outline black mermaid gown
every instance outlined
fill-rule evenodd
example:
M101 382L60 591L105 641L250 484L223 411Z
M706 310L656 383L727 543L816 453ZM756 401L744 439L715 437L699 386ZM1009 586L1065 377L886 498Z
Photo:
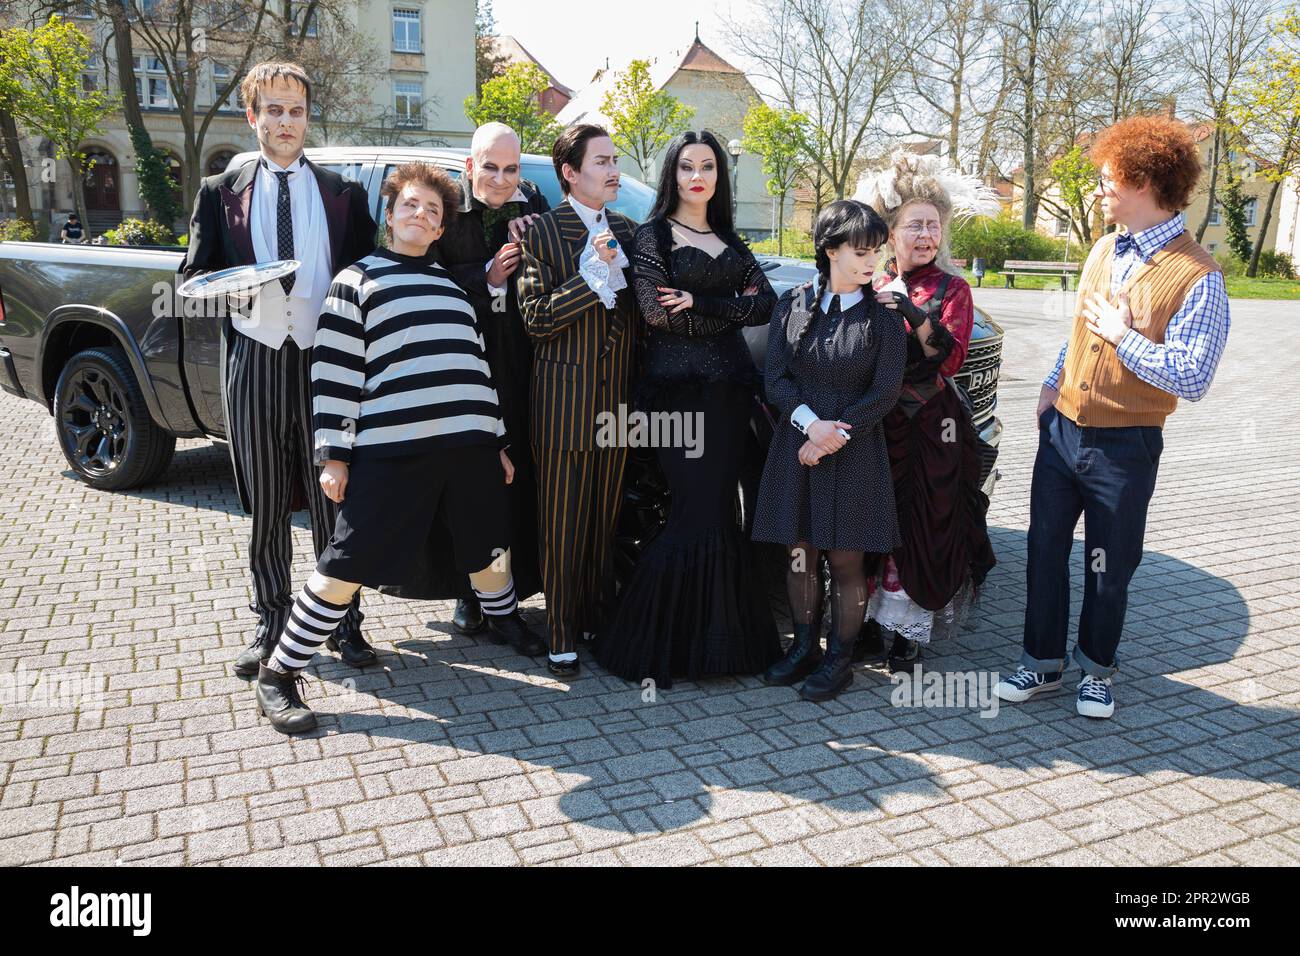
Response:
M645 411L675 412L697 424L696 447L660 447L655 450L671 493L671 508L665 526L649 545L621 593L616 614L597 645L596 657L607 670L629 680L653 679L659 687L670 687L673 679L760 673L781 656L779 639L751 545L740 529L737 490L755 395L761 382L742 332L743 325L765 323L775 298L752 256L729 247L715 258L689 245L672 251L663 277L645 268L648 249L640 231L637 244L638 293L647 321L647 350L637 405ZM657 303L646 301L656 284L687 289L695 299L689 331L656 326ZM763 292L741 309L738 294L757 285Z

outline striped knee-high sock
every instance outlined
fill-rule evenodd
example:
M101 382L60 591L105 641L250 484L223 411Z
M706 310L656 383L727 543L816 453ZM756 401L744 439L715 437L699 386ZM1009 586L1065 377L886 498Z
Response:
M487 592L474 588L474 592L485 614L496 616L505 616L514 612L517 606L517 600L512 577L505 587L496 592Z
M332 634L347 614L350 604L336 604L325 601L305 585L296 600L279 640L274 656L276 662L285 670L298 670L307 666L316 652Z

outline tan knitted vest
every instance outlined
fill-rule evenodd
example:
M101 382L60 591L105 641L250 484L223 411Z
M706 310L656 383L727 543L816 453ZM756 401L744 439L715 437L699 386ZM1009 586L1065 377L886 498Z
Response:
M1089 330L1082 309L1095 293L1116 304L1119 296L1110 296L1111 271L1116 235L1104 236L1093 248L1081 273L1075 317L1055 405L1059 412L1082 426L1113 427L1162 424L1177 406L1177 396L1142 381L1119 361L1116 348ZM1197 281L1211 272L1222 271L1211 255L1185 231L1154 254L1151 261L1138 267L1119 291L1128 294L1133 328L1155 343L1163 343L1166 327Z

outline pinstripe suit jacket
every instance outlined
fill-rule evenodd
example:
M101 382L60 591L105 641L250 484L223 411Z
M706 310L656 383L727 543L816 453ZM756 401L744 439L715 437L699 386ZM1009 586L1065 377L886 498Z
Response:
M578 271L578 262L587 240L587 229L576 211L566 201L537 220L523 239L521 265L517 279L518 300L524 324L535 345L531 387L531 440L536 447L576 451L594 451L598 413L605 411L617 414L619 403L630 403L639 313L632 288L631 268L624 270L629 286L618 292L615 307L608 310ZM625 250L630 250L635 226L632 220L616 212L608 211L609 227Z

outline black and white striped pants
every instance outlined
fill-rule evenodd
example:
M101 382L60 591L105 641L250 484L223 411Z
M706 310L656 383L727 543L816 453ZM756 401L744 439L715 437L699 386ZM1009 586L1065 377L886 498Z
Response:
M276 350L234 331L227 342L226 376L227 432L252 510L249 561L255 597L251 608L271 635L281 634L293 605L291 507L294 482L300 482L308 505L315 558L328 546L339 508L322 493L312 456L313 436L310 379L311 349L302 350L289 338ZM362 622L357 593L340 628L340 635L358 632Z

